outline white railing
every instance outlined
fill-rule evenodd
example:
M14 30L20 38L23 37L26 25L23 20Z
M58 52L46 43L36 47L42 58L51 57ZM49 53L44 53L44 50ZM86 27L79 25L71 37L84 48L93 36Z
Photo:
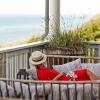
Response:
M44 45L48 42L35 42L37 43L33 43L21 45L13 47L4 48L0 49L0 62L1 60L0 67L0 77L5 77L10 79L14 79L16 78L16 74L18 70L19 69L23 68L27 69L29 66L29 57L32 52L36 50L44 50Z
M45 50L44 44L45 45L48 43L46 42L35 42L37 43L33 43L21 45L13 47L4 48L0 49L0 77L5 77L10 79L14 79L16 78L16 74L18 70L19 69L23 68L27 69L29 66L29 57L32 52L36 50L46 51ZM99 56L100 58L100 42L88 42L89 46L87 47L89 48L88 51L89 56Z

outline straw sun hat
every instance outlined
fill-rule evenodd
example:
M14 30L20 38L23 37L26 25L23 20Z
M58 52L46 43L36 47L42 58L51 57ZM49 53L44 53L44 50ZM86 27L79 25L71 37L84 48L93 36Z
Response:
M36 65L41 64L45 62L47 57L46 55L39 51L36 51L32 53L29 59L29 62L34 65Z

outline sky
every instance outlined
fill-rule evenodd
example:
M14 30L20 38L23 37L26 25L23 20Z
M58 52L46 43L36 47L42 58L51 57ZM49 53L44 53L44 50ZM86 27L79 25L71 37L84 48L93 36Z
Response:
M15 14L21 15L19 14L23 15L22 14L28 15L32 14L30 15L38 15L42 14L43 15L45 11L45 0L0 0L0 15L8 14L11 15L9 14L17 15ZM61 14L74 14L72 13L81 14L95 14L100 12L100 0L61 0Z

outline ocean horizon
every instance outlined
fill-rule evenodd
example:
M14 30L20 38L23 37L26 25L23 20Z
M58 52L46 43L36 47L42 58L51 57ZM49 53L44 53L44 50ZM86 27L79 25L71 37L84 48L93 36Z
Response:
M0 44L4 44L10 42L19 40L24 39L32 35L44 34L44 16L40 15L34 15L36 16L30 15L15 15L17 16L13 15L3 15L1 16L0 17ZM61 16L61 25L60 27L61 31L66 31L74 27L76 27L83 23L85 23L83 22L87 19L87 15L67 15L65 16Z

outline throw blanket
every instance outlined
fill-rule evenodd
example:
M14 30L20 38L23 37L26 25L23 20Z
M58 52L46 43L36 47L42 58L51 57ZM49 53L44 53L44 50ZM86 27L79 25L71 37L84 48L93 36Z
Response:
M12 97L16 96L14 94L14 88L8 85L7 84L7 89L6 87L6 83L2 81L0 81L0 91L1 89L0 93L0 97L2 95L3 97L7 97L7 96ZM7 92L8 90L8 94Z
M39 100L44 100L44 97L47 100L61 100L59 99L64 100L68 100L70 97L70 100L75 100L76 96L77 98L77 100L82 100L84 97L84 100L99 100L99 85L93 84L93 86L92 84L93 88L90 87L92 86L90 84L86 84L85 87L85 89L83 89L83 85L81 84L77 84L77 91L75 91L75 87L74 83L73 85L69 85L67 88L67 85L61 84L60 86L57 84L52 84L52 86L51 88L51 84L45 84L45 91L44 89L44 85L42 84L37 84L37 89L34 84L30 84L30 89L31 97L32 99L30 100L36 100L37 97L38 99ZM22 87L24 99L28 100L30 98L28 85L23 83L22 82ZM1 81L0 82L1 91L4 98L5 96L6 98L7 94L6 86L5 82ZM20 84L19 82L15 82L15 88L17 95L21 95L22 93L21 89ZM9 98L10 97L14 97L15 95L13 87L12 87L8 85ZM83 92L84 90L84 94L83 96ZM93 90L91 92L91 89ZM38 96L36 95L37 93L38 95ZM60 89L60 94L59 92ZM68 95L69 93L69 97ZM77 97L76 95L77 93Z

